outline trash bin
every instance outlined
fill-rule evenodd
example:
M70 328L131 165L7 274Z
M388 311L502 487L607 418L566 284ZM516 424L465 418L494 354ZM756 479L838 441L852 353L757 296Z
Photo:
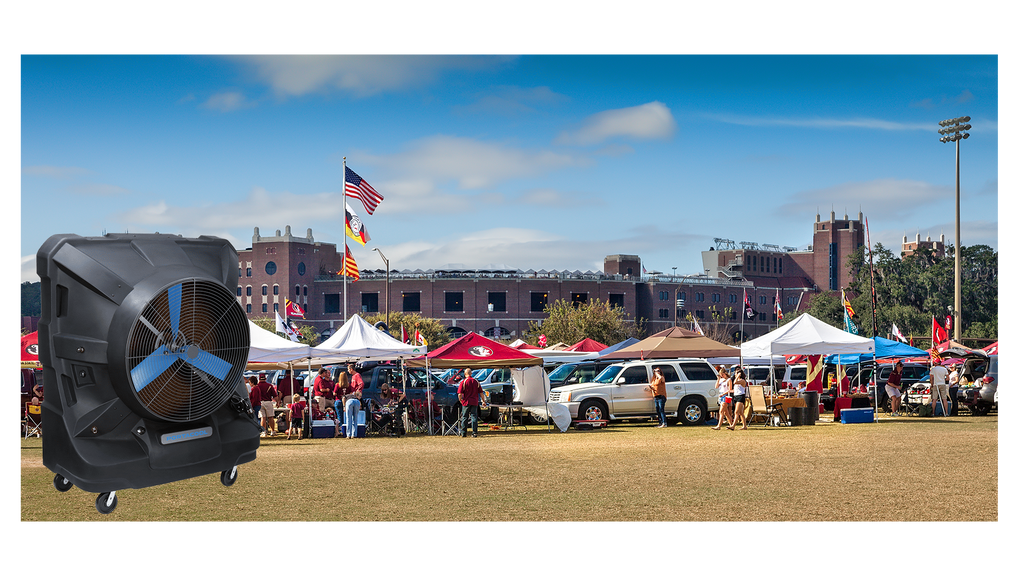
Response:
M818 407L819 403L819 393L815 391L805 391L801 393L801 395L805 402L810 413L810 417L816 422L819 418L819 411Z
M787 415L790 426L800 426L804 425L806 419L805 414L808 408L796 407L789 407Z
M818 419L818 410L809 406L802 409L804 418L803 424L809 426L813 426Z

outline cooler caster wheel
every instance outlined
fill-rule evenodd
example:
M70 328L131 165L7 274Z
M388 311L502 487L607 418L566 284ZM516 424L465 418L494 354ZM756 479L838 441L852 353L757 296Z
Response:
M73 484L61 475L57 474L54 478L53 482L56 489L60 492L65 492L69 490L73 487Z
M116 492L105 492L99 494L96 500L96 507L99 512L103 514L109 514L116 508L117 502Z
M223 485L229 487L233 485L237 479L238 476L237 471L237 466L233 466L231 470L227 470L222 472L220 478Z

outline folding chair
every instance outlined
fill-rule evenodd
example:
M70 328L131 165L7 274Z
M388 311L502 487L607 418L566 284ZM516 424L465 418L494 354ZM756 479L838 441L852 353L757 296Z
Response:
M41 438L41 433L42 429L41 422L41 405L27 403L25 408L24 417L24 430L26 439L33 435Z
M454 406L450 407L442 407L442 416L440 421L441 429L441 435L460 435L460 406Z
M779 425L788 425L788 420L786 414L781 408L782 404L778 403L768 404L764 392L764 385L748 385L748 398L750 399L752 411L752 422L758 418L764 418L766 427L775 423L777 417Z

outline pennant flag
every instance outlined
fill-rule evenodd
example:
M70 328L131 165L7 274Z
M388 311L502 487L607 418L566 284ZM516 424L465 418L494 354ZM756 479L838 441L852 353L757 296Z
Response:
M842 297L842 301L844 308L844 316L845 330L849 333L857 335L859 331L853 321L854 312L845 294L845 290L841 291Z
M425 338L420 332L417 327L417 329L415 333L415 341L418 345L425 346L427 345L427 342Z
M892 335L896 336L898 339L904 343L908 342L907 340L900 331L897 326L893 322L891 330Z
M914 339L912 333L909 338L909 340L908 344L913 347L914 346Z
M401 327L401 341L404 345L409 343L409 339L408 334L404 325L404 323Z
M287 324L277 311L275 311L276 332L284 333L287 337L294 342L298 342L299 340L297 332Z
M347 246L345 248L345 258L342 269L336 274L347 276L353 278L353 282L358 281L359 277L359 271L356 263Z
M693 318L693 331L703 336L705 335L702 329L696 319L697 318Z
M934 364L942 364L942 359L937 349L933 347L928 350L930 361Z
M352 210L347 203L345 203L346 215L346 235L362 245L365 245L370 239L367 229L360 219Z
M936 347L943 342L947 341L949 339L946 330L941 326L933 316L932 343L932 348Z
M775 299L775 310L777 318L781 320L783 317L783 313L781 304L780 292L778 288Z
M753 320L756 315L756 313L752 307L748 296L744 287L744 314L747 319Z
M286 299L286 304L285 308L286 316L292 316L297 317L304 318L304 310L295 303L290 301Z
M345 195L348 197L357 198L362 202L365 209L368 214L372 215L374 211L383 198L375 189L353 171L346 166L345 171Z

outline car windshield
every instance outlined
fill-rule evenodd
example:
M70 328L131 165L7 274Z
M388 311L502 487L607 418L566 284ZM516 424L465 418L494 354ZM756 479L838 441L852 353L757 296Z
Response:
M571 373L576 366L573 364L562 364L549 374L549 379L552 383L563 382Z
M422 388L425 387L425 381L426 379L424 370L420 368L407 369L408 385L412 387ZM442 380L435 375L431 373L431 380L434 386L446 384Z
M604 384L612 383L623 368L622 366L609 366L602 371L594 380L594 382Z

